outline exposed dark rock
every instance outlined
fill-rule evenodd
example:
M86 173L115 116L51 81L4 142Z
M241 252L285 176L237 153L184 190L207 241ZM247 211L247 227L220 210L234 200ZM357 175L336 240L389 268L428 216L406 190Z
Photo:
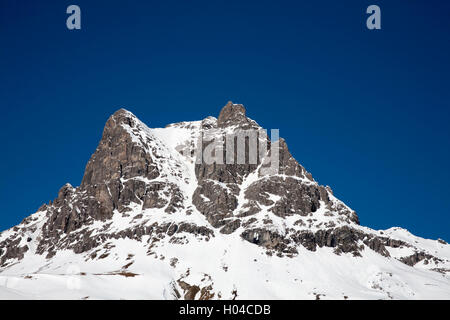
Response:
M329 247L336 248L335 253L352 253L356 256L360 256L360 252L363 248L359 243L360 240L371 249L384 256L389 257L389 253L384 246L383 241L374 236L366 234L350 227L345 226L337 228L324 230L319 230L314 233L308 230L299 231L289 235L283 236L271 231L263 229L256 229L244 231L241 235L244 239L250 242L269 249L273 249L282 252L294 253L296 245L301 245L311 251L316 251L317 247Z
M279 164L278 169L278 173L289 176L293 176L310 180L310 181L314 181L311 174L304 169L293 157L290 152L284 139L280 138L278 142L278 158ZM259 175L262 176L264 175L264 170L272 165L271 161L267 161L269 162L264 162L259 171ZM269 147L267 158L271 160L272 153L272 149Z
M217 125L222 128L230 126L237 126L241 127L245 129L251 127L252 122L246 117L246 111L243 105L239 104L234 104L230 101L223 107L221 111L217 120Z
M192 202L202 214L204 214L213 227L222 227L225 223L225 219L231 216L232 213L237 206L237 197L239 189L236 185L230 184L224 186L211 180L206 180L199 184L193 195Z
M266 206L274 206L269 210L278 216L283 217L295 214L305 216L312 212L315 212L320 206L321 194L319 188L314 185L310 185L304 184L299 180L289 177L285 178L279 177L270 177L270 178L259 180L248 187L245 193L245 198L254 202L246 210L256 212L258 204ZM270 199L269 195L274 195L281 198L276 203Z
M259 228L257 229L253 229L244 231L241 235L242 238L250 242L263 247L267 249L272 249L280 252L291 253L296 253L296 250L289 247L290 242L287 238L282 236L275 232L268 230Z
M5 244L2 243L2 247L4 245L6 246L4 248L0 248L0 266L4 265L7 260L12 259L16 259L20 260L23 259L24 255L29 249L27 245L23 246L19 246L20 242L21 242L21 238L16 238L18 239L10 240L6 240Z
M234 231L240 227L241 223L242 222L238 219L230 222L228 222L221 228L220 232L224 234L230 234L234 232Z
M400 258L400 261L408 265L413 266L419 262L425 259L433 260L442 262L442 260L435 257L431 255L424 252L415 252L415 253L409 256Z
M178 280L178 283L180 287L181 287L185 294L184 295L184 299L187 300L194 300L196 295L200 291L200 287L199 287L195 285L190 285L187 283L181 280Z
M441 274L445 275L450 273L450 269L446 268L433 268L430 270L437 272L441 273Z

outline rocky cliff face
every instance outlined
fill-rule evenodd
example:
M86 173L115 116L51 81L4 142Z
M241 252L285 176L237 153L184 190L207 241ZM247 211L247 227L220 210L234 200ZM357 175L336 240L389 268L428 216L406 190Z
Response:
M168 284L163 287L164 297L219 298L232 298L223 292L228 285L216 283L220 277L191 261L188 255L181 264L180 247L188 251L200 245L203 257L209 256L222 272L228 272L230 265L226 258L231 250L244 245L245 252L262 253L269 259L280 258L288 264L303 257L304 251L314 253L325 252L332 256L350 255L356 261L362 261L373 254L387 264L410 266L445 277L446 284L450 287L446 273L450 270L450 247L442 241L431 244L394 230L376 231L360 226L357 214L334 196L330 188L319 185L307 171L293 158L284 140L270 141L256 122L248 118L244 106L229 102L221 111L218 118L209 117L201 121L176 123L161 129L150 129L131 113L121 108L107 120L100 143L88 163L80 186L75 188L68 184L62 187L55 200L41 207L37 213L27 218L19 225L0 234L0 275L16 271L19 266L28 273L60 264L63 255L70 261L81 260L93 267L111 258L124 264L117 272L123 272L142 260L150 270L155 263L146 259L167 260L166 268L175 270ZM249 136L243 136L243 162L238 161L239 133L256 132L257 146L254 150ZM226 161L206 161L207 154L215 156L221 154ZM248 292L248 285L243 281L239 284L248 298L258 298ZM216 257L207 243L215 243L222 255ZM276 171L264 170L274 165L273 152L277 152ZM204 274L204 278L193 280L194 274ZM126 250L142 252L124 254ZM288 272L282 268L277 272ZM258 156L252 158L254 151Z

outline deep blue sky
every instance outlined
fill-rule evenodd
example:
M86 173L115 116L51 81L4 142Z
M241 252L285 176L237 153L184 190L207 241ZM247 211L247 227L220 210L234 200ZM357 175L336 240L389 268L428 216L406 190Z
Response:
M308 169L319 183L331 186L337 196L358 212L362 224L378 229L401 226L420 236L450 240L450 175L449 126L450 104L450 1L437 0L269 1L170 1L0 0L0 83L1 127L0 229L11 227L55 197L60 187L67 182L79 186L87 162L97 145L107 118L120 107L126 107L153 128L184 120L198 120L210 115L216 116L228 100L246 105L249 116L268 129L279 128L295 158ZM366 8L372 4L380 5L382 12L382 30L370 31L365 28ZM82 9L82 31L66 30L66 7L77 3Z

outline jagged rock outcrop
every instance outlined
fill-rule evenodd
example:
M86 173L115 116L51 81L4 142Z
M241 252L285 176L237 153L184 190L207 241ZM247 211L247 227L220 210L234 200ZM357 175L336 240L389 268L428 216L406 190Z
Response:
M225 128L235 126L245 130L257 126L255 122L246 117L246 110L244 106L240 104L234 104L233 102L229 101L222 109L217 120L217 126L221 128Z
M364 243L369 248L386 257L390 256L381 238L372 235L368 235L360 231L347 226L337 228L321 230L314 232L307 230L295 231L287 235L283 236L275 232L263 229L259 229L247 230L242 233L242 237L248 241L262 246L268 249L275 249L275 251L290 254L297 253L296 247L300 245L311 251L316 251L318 247L330 247L335 249L335 254L346 253L351 253L355 256L361 256L360 252L365 249Z

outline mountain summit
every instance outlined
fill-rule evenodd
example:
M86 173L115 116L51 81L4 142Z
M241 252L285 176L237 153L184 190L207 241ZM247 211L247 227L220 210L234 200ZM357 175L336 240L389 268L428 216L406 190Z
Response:
M217 118L209 117L200 121L174 123L162 128L150 129L128 110L120 109L107 120L100 143L87 164L81 185L75 188L68 184L61 188L56 199L45 205L12 229L0 233L0 298L82 299L310 299L450 299L450 245L441 240L428 240L417 237L400 228L376 231L360 225L357 214L333 195L330 188L319 185L308 171L295 160L283 139L271 141L255 121L247 117L244 106L228 102Z
M241 124L249 121L246 115L246 111L243 105L237 104L233 104L230 100L222 109L220 113L216 124L220 127L225 127L231 125Z

